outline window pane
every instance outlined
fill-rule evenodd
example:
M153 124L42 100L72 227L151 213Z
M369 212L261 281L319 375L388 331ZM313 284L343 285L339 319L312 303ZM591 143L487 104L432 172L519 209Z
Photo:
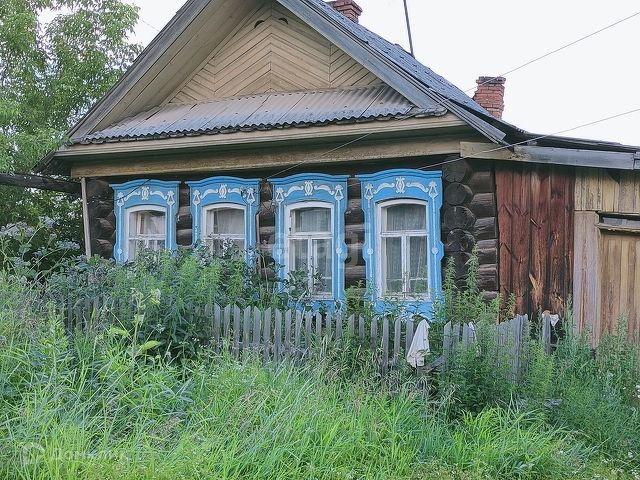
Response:
M137 257L140 250L144 249L144 242L140 240L129 240L128 252L128 256L127 260L131 261L135 261Z
M423 294L428 292L428 274L427 265L428 245L426 236L416 236L414 237L409 237L409 259L408 257L410 283L409 288L410 292L414 294Z
M411 230L426 230L426 206L418 204L397 204L384 208L385 215L383 215L383 231L387 232Z
M402 280L402 242L400 237L388 237L382 239L382 276L383 294L389 294L400 293L403 291Z
M289 257L290 255L289 262L290 260L289 267L290 271L308 271L308 267L307 263L308 259L308 240L294 240L290 240Z
M317 207L312 207L310 208L302 208L296 209L291 212L291 228L294 233L313 232L331 232L331 210L327 208Z
M166 226L165 219L165 215L163 212L153 211L138 211L132 213L130 216L130 235L164 235Z
M245 225L244 214L244 210L232 208L222 208L218 209L211 209L206 212L206 218L205 235L208 236L222 234L244 236Z
M314 277L313 281L314 287L313 289L314 293L330 293L332 288L332 241L328 239L317 240L313 240L313 253L312 257L313 267L313 273Z
M225 238L209 238L204 242L211 250L214 255L221 256L239 253L244 251L244 241L242 240Z

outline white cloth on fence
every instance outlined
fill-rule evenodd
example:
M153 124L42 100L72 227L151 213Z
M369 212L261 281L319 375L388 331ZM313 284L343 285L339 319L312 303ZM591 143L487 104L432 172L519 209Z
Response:
M424 366L426 355L430 352L429 337L429 330L430 326L427 320L422 320L418 325L414 334L413 339L406 358L407 362L413 367L415 368Z

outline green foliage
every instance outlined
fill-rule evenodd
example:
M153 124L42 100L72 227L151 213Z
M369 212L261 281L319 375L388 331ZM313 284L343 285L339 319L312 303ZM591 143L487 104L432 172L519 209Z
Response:
M130 43L129 38L137 21L137 8L118 0L3 0L0 4L0 172L29 172L46 153L59 146L64 140L65 133L118 79L140 50L138 46ZM0 202L3 206L0 216L0 225L11 225L21 221L35 227L40 217L47 215L55 220L55 232L60 240L82 239L79 201L63 194L0 186ZM43 245L38 243L35 250Z

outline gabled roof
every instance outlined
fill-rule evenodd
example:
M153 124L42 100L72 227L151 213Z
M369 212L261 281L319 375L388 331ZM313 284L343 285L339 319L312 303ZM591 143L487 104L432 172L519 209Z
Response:
M479 105L459 89L417 61L400 47L392 44L364 27L349 20L322 0L275 0L316 31L373 73L419 111L451 112L494 142L502 142L505 136L504 132L494 126L497 122ZM68 134L74 142L80 143L99 138L110 138L101 132L113 130L122 125L122 118L114 117L114 111L130 111L129 115L136 115L149 110L149 94L141 100L142 93L152 85L163 88L163 65L185 61L179 53L185 45L202 48L194 43L207 24L207 20L217 15L228 23L237 22L249 11L249 7L259 4L258 0L244 0L240 2L228 0L189 0L139 57L119 81L83 118ZM36 167L37 172L46 170L51 157ZM131 113L132 105L137 100L142 107ZM148 130L146 134L155 134L156 127ZM127 107L122 106L123 98L127 98ZM246 122L240 122L234 127L242 127ZM324 116L336 117L335 112ZM196 130L202 129L203 125L196 125ZM318 121L331 121L327 118Z
M265 130L293 126L306 126L330 123L395 118L407 115L424 117L444 115L447 110L433 102L428 108L419 109L389 86L381 86L302 92L290 92L247 96L193 104L169 104L147 111L102 130L86 136L81 143L101 143L107 141L120 141L224 133L231 133L235 131Z

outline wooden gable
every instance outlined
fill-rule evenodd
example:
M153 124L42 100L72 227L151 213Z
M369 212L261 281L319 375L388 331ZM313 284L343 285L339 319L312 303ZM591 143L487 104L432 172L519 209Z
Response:
M381 80L274 0L267 0L256 9L214 49L210 55L166 101L172 103L191 103L237 96L278 92L297 91L382 84Z

